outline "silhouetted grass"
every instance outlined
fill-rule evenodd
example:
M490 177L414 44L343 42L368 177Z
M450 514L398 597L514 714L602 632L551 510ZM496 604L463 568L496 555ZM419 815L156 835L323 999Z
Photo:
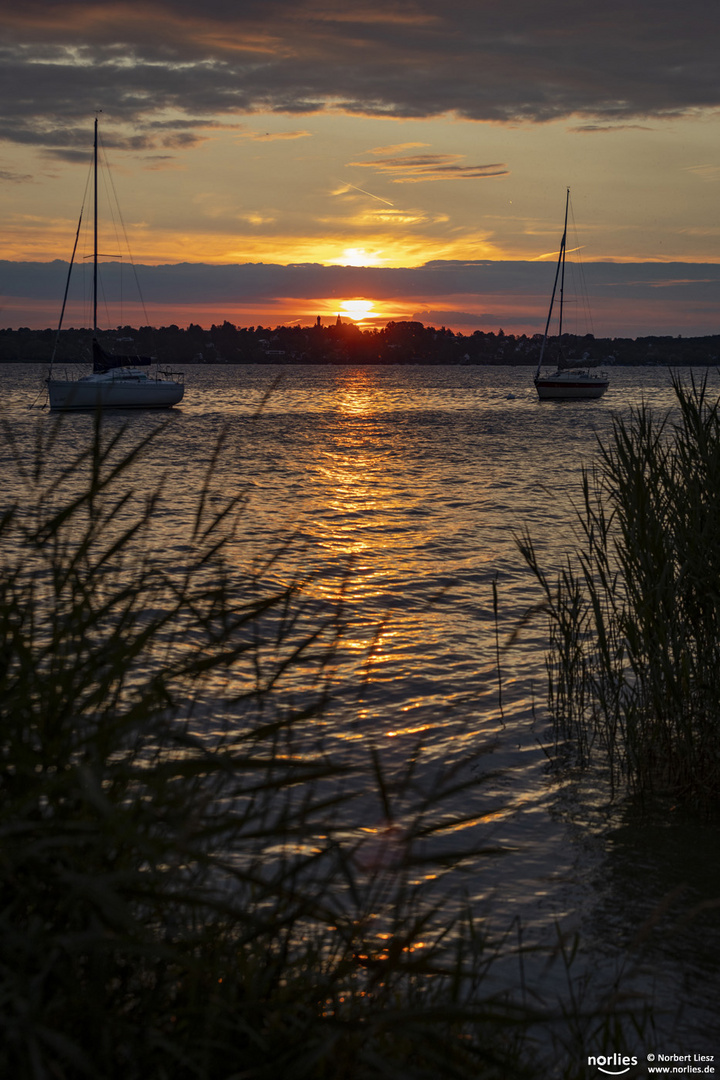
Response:
M273 1080L363 1080L370 1077L506 1079L545 1075L527 1039L536 1024L563 1016L482 992L490 954L470 912L447 916L452 877L467 858L487 863L493 851L449 849L433 840L464 820L452 810L480 780L462 781L451 769L424 785L415 753L392 782L376 747L347 759L325 749L317 723L332 687L343 611L307 608L301 581L269 589L271 554L259 572L239 568L233 538L243 499L211 493L212 463L192 521L178 534L161 487L144 491L138 464L156 434L127 450L124 432L106 436L98 417L94 438L65 468L47 471L45 463L58 453L58 427L41 434L33 459L24 463L24 495L0 519L0 1074L26 1080L235 1078ZM380 821L370 844L357 825L367 821L370 798ZM301 670L302 693L286 683Z
M549 700L560 738L572 740L582 762L598 759L608 762L613 784L626 783L638 794L663 793L709 810L720 798L720 402L709 397L706 381L684 385L674 378L677 411L658 418L644 405L632 411L627 421L616 416L610 438L600 446L599 464L592 472L584 471L578 546L555 579L542 569L529 534L522 536L519 547L543 588L550 623Z

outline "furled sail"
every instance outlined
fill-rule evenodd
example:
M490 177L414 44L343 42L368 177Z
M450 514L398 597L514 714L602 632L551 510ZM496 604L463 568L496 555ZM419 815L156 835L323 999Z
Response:
M113 355L106 352L94 337L92 344L93 360L93 371L98 374L120 367L134 367L151 365L152 361L151 357L143 356Z

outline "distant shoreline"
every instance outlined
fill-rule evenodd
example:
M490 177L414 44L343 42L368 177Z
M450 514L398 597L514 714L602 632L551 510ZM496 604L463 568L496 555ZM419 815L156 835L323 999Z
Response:
M306 360L266 361L258 360L236 361L217 360L201 361L174 360L170 361L158 360L159 364L171 363L178 367L208 367L291 366L382 367L401 366L458 367L513 367L533 369L536 365L527 361L518 362L510 361L434 361L430 360L388 361L333 360ZM615 361L610 367L720 367L720 360L702 362L695 360L684 360L679 358L671 362L663 363L651 360L641 361ZM0 365L49 365L49 360L0 358ZM83 364L91 365L91 361L67 360L55 360L56 365ZM574 366L582 366L582 361L571 361Z
M151 356L163 365L209 364L214 365L298 365L385 366L401 364L535 367L540 359L542 335L506 334L501 330L463 334L413 321L390 322L381 330L361 330L355 323L337 321L324 326L319 322L310 327L238 327L228 322L205 329L198 325L154 327L122 326L100 334L104 348L113 353ZM549 338L543 359L548 366L556 364L559 357L572 366L714 366L720 363L720 335L689 337L654 336L633 338L597 338L593 335L563 334L562 339ZM57 330L24 328L0 330L0 363L49 363L54 350L56 364L90 364L92 331L86 328L62 330L58 339Z

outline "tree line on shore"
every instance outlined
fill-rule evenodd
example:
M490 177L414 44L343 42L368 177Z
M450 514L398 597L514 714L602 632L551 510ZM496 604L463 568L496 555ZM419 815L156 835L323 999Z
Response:
M117 352L152 356L164 364L213 363L238 364L256 363L441 364L490 364L535 365L539 358L543 335L518 335L478 330L469 335L412 321L391 321L382 329L363 329L351 322L336 321L324 326L319 317L314 326L238 327L227 320L208 329L192 323L183 329L174 324L157 328L122 326L103 332L103 345ZM597 338L593 335L563 334L561 339L550 338L546 355L549 363L556 363L560 351L565 360L589 364L647 365L716 365L720 351L720 335L697 337L654 336L633 338ZM21 328L0 330L0 362L48 362L54 349L57 330ZM91 329L71 328L60 332L56 357L61 362L81 363L90 361Z

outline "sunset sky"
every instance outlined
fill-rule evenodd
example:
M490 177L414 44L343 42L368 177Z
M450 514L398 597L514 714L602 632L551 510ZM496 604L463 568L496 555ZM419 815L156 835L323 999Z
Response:
M601 336L720 333L720 11L715 0L607 0L599 6L586 0L364 0L164 0L120 3L2 0L1 182L4 195L0 274L0 326L53 326L59 314L68 260L88 174L94 115L101 108L101 134L151 323L230 322L253 326L350 316L381 324L406 317L467 332L478 329L533 333L542 328L562 223L566 186L571 188L577 240L593 317L588 329ZM107 300L106 323L145 321L145 315ZM117 242L103 233L102 253L114 256Z

